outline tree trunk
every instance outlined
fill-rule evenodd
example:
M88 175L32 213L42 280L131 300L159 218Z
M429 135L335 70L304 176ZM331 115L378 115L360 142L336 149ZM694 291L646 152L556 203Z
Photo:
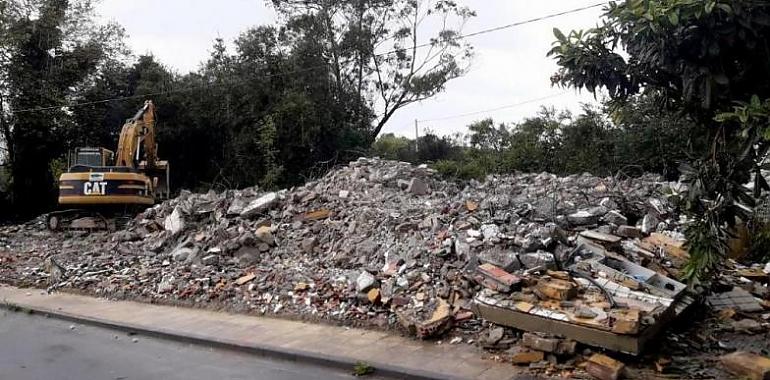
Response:
M5 157L8 163L12 163L14 156L14 150L13 141L11 133L10 123L7 116L5 112L5 101L4 97L2 93L0 93L0 132L5 143Z

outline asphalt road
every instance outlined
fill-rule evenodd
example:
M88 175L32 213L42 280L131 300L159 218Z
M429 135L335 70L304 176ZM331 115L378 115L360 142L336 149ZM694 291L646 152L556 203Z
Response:
M0 310L0 380L124 380L169 379L189 380L198 379L277 379L352 379L351 375L343 371L204 347L137 335L132 336L124 332L77 324L37 315Z

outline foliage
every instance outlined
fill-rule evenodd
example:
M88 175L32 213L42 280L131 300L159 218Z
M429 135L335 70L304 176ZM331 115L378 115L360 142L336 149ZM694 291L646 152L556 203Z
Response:
M396 160L408 162L416 162L416 156L414 140L404 137L399 137L392 133L387 133L382 135L373 143L371 148L372 154L381 158L391 160Z
M117 56L121 50L120 41L121 29L113 25L98 25L94 23L93 4L88 0L36 0L32 1L6 1L0 7L0 16L3 32L0 38L0 119L0 130L11 170L11 195L13 203L25 206L25 211L32 213L42 211L53 204L53 181L49 163L64 152L64 135L75 127L72 116L63 109L53 109L46 113L32 112L10 112L64 103L77 97L78 90L90 81L109 55Z
M360 361L354 365L353 371L353 375L357 377L364 376L366 376L374 373L376 369L367 363Z
M702 136L709 143L704 155L692 158L683 168L684 177L691 184L686 210L697 219L687 232L692 258L687 274L690 281L714 272L725 255L727 247L722 243L730 227L740 222L747 222L753 205L752 194L744 187L766 152L765 141L759 124L752 125L748 116L741 117L742 109L736 109L731 117L725 116L715 117L719 111L727 109L735 102L757 97L749 105L761 105L758 99L770 97L770 79L765 75L770 59L766 36L770 33L770 3L734 0L710 0L704 1L682 0L630 0L622 2L611 2L607 8L603 24L588 31L573 31L567 35L555 29L556 42L550 53L561 67L551 80L555 83L588 90L595 93L600 88L606 89L615 107L623 104L635 94L657 102L662 112L682 115L682 119L696 124L693 135ZM766 188L754 186L757 193Z
M518 171L533 172L549 172L562 175L589 172L598 175L613 175L620 171L628 175L636 175L646 172L657 172L677 179L680 173L678 165L690 155L703 153L707 147L701 137L689 135L695 125L673 113L662 113L658 107L645 99L633 98L614 111L611 118L606 117L603 109L585 107L579 115L574 116L568 112L544 108L536 115L516 124L495 123L491 118L469 123L467 136L445 136L440 138L429 133L420 138L418 155L414 150L414 140L389 134L382 135L373 145L372 154L385 158L419 163L431 162L436 170L450 178L482 178L488 174ZM434 154L426 154L425 141L440 141L443 147Z
M488 167L478 160L470 159L462 159L458 160L440 160L434 163L432 166L439 174L445 177L453 179L460 179L464 180L473 179L481 180L487 175L491 173Z

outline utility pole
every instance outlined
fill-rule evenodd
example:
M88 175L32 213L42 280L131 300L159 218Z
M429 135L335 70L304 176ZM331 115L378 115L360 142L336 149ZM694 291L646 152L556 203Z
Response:
M418 144L419 138L418 120L416 119L414 120L415 132L415 151L416 153L419 152Z

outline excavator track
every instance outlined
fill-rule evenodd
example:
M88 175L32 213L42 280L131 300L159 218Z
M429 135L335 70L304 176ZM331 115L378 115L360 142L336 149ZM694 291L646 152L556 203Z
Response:
M109 219L100 213L94 211L79 209L71 209L52 212L46 215L46 226L49 230L54 231L76 230L95 231L101 230L110 231L115 231L115 224L114 220Z

